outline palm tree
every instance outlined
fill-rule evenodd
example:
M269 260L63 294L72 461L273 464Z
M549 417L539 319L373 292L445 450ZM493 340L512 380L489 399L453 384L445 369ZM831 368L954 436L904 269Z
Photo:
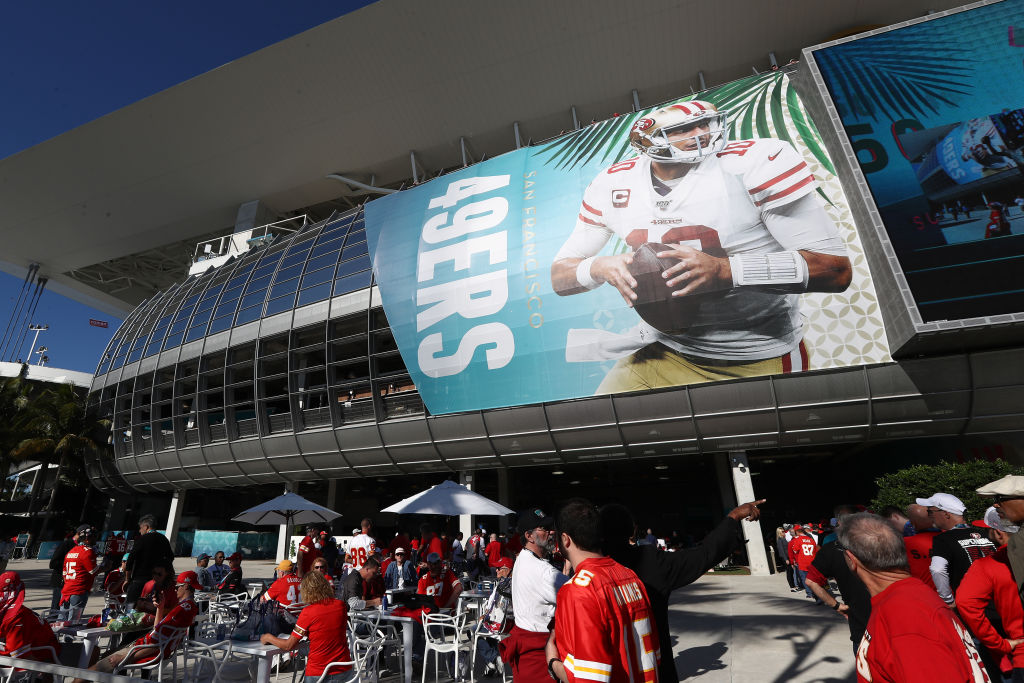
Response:
M98 418L94 410L86 405L85 399L70 383L46 389L32 401L26 412L23 427L34 436L22 440L11 452L13 458L38 460L41 464L39 481L44 482L48 467L56 460L57 472L48 502L44 509L49 514L45 517L42 528L37 538L42 539L45 534L50 518L56 511L59 492L64 479L80 483L84 478L84 455L98 451L110 422ZM34 503L30 508L30 514L35 511ZM34 487L33 496L41 488Z

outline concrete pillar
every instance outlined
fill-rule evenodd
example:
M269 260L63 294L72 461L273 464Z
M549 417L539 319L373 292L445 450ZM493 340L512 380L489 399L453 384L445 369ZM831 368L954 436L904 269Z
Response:
M459 529L464 535L463 543L465 544L473 534L474 526L474 515L459 515ZM473 472L467 471L461 471L459 474L459 483L465 486L470 490L474 490L474 476Z
M278 563L287 558L288 550L288 542L290 534L290 529L288 524L283 524L279 526L279 536L276 557ZM285 493L295 490L295 484L290 482L285 485L284 492Z
M509 474L508 470L504 468L500 468L497 472L498 476L498 501L500 504L510 508L510 495ZM502 518L499 524L499 528L492 531L508 531L508 525L507 518Z
M746 547L751 574L760 576L769 575L769 568L760 522L756 521L751 522L743 520L741 524L743 535L746 542ZM757 500L752 484L748 460L745 452L739 451L729 452L729 463L731 468L733 484L737 502L742 503Z
M329 509L335 510L337 495L337 489L338 479L332 479L328 481L327 497L325 506Z
M172 549L176 549L176 542L179 529L186 496L186 491L174 491L171 499L166 528L164 533L170 542Z

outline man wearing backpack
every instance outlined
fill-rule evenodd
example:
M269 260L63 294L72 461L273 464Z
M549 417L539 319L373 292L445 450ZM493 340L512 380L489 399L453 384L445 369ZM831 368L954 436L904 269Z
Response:
M538 508L530 508L519 513L517 527L523 530L524 547L517 556L512 574L512 606L515 624L508 638L503 640L500 646L502 661L512 667L514 682L546 682L549 678L544 650L550 633L549 627L554 616L557 591L570 577L558 571L549 561L552 552L554 519Z

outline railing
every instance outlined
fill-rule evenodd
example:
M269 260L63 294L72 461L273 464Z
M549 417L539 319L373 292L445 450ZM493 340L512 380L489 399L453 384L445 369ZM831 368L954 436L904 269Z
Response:
M62 665L5 656L0 656L0 667L10 667L54 675L57 679L66 678L74 679L79 678L100 683L138 683L140 679L121 675L117 675Z
M307 214L285 219L254 228L250 231L245 231L228 235L198 243L192 258L192 264L230 254L230 248L234 240L248 232L244 249L236 240L234 242L236 249L239 253L270 242L279 233L294 233L307 223ZM298 227L287 227L286 224L299 222Z

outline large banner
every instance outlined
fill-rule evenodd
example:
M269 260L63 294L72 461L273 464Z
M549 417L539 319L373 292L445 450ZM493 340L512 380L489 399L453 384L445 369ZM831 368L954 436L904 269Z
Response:
M786 75L777 72L746 79L661 107L607 120L531 148L521 149L372 202L365 207L368 239L385 311L404 360L429 410L434 414L490 408L888 360L888 351L874 292L848 208L830 162Z
M1020 277L1024 250L1024 0L1005 0L810 51L838 112L907 281L923 322L979 318L1024 311L1024 293Z

